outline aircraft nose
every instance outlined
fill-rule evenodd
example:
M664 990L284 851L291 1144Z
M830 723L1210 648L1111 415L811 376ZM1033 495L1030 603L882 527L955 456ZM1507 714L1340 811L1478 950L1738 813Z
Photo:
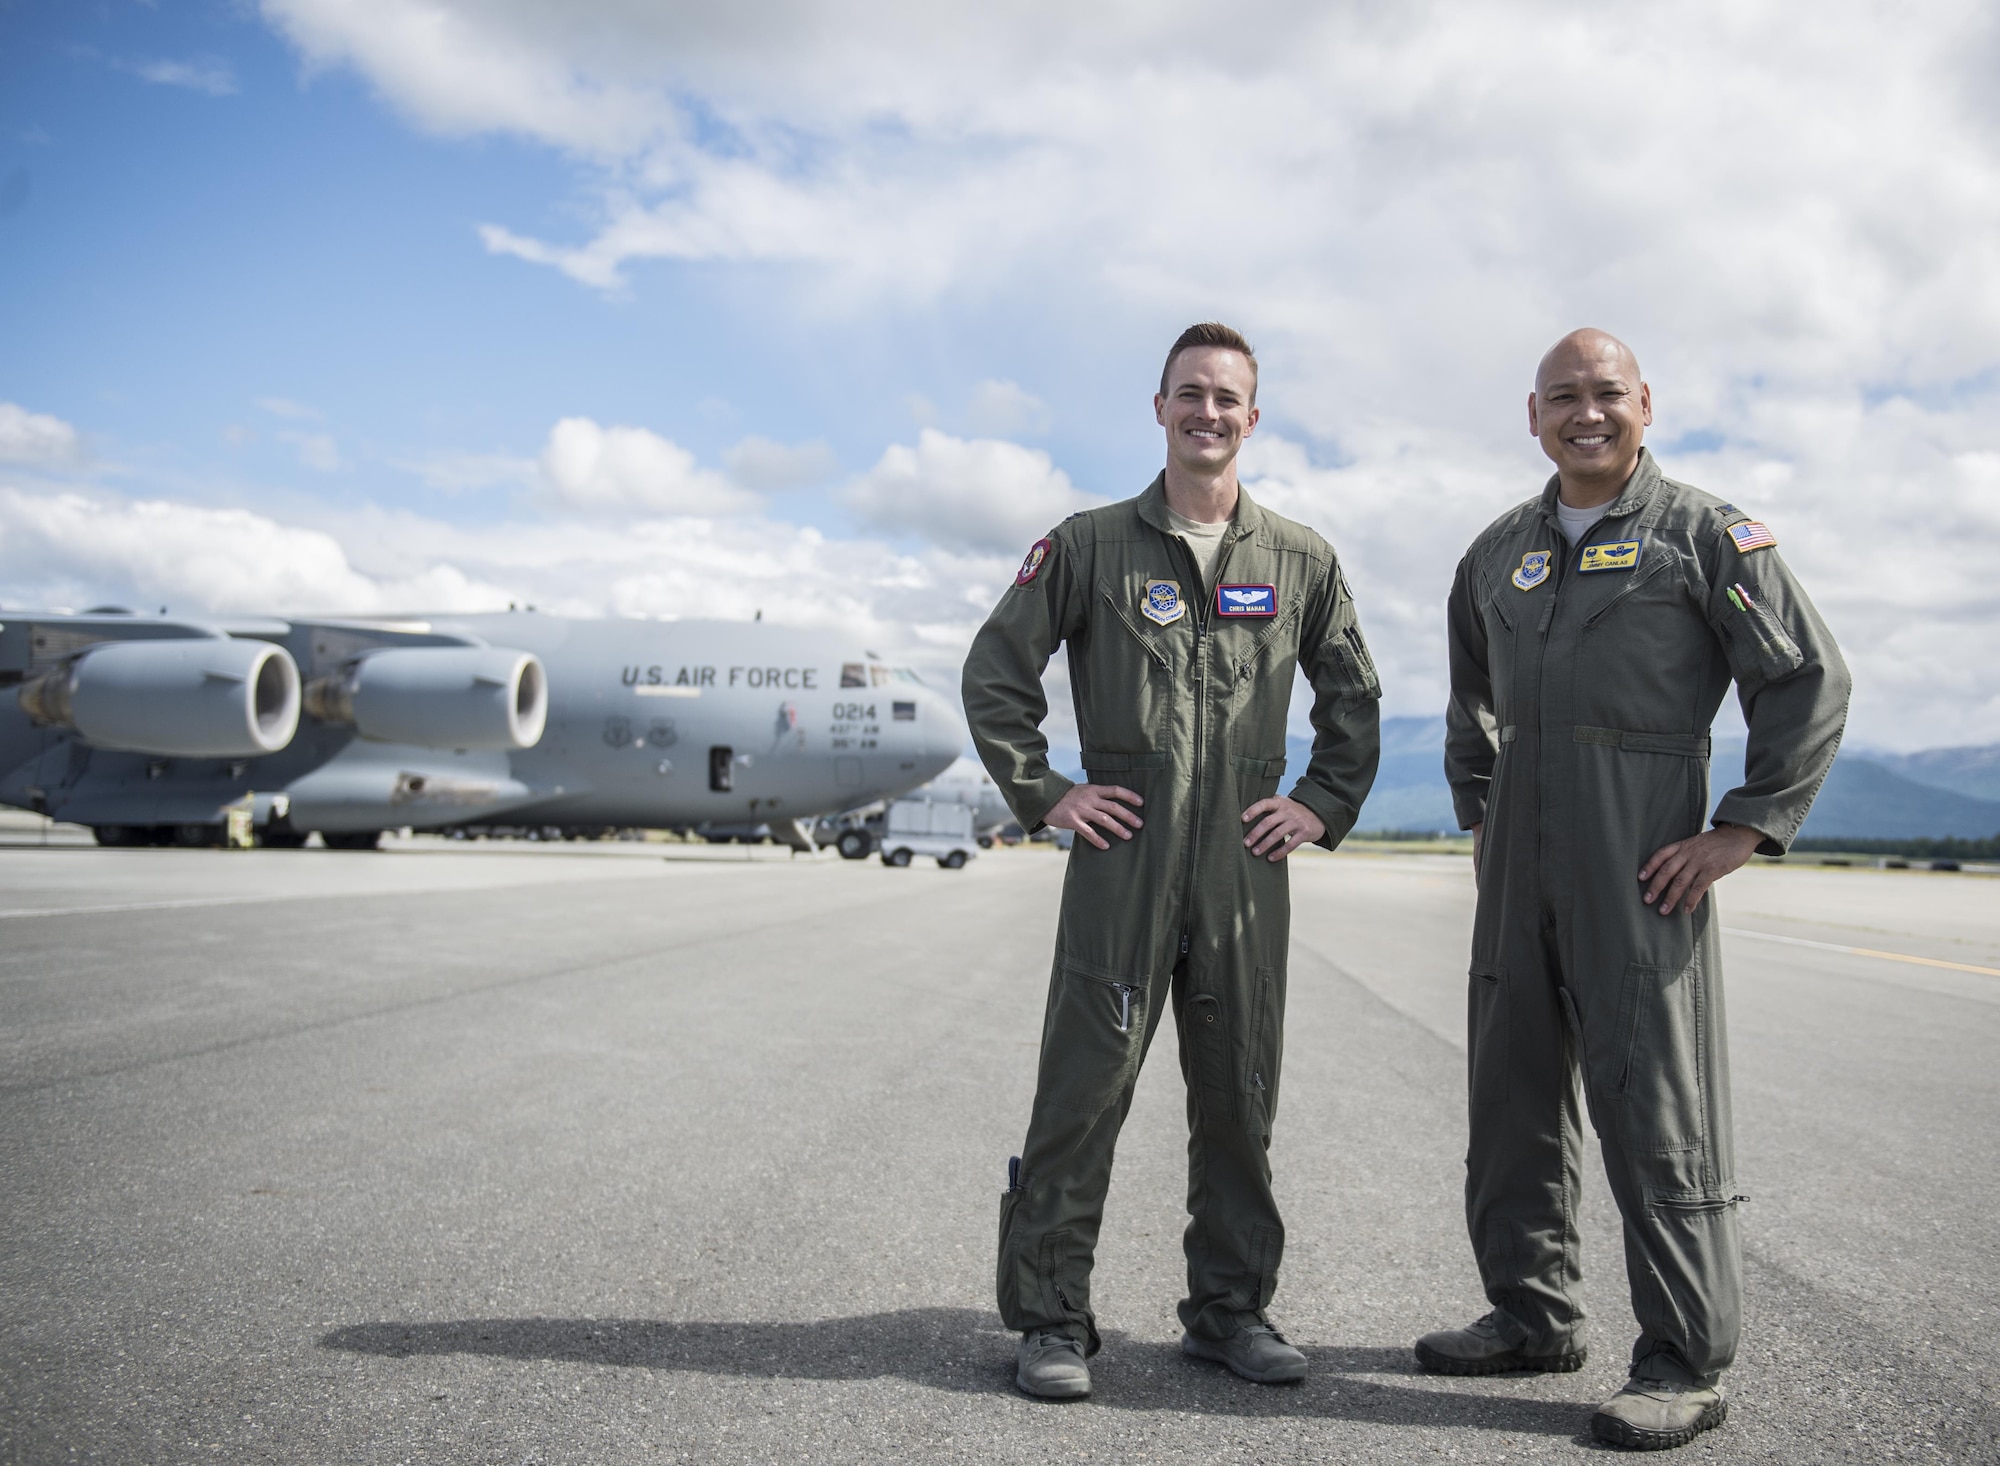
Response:
M949 700L928 688L918 689L919 715L917 721L915 754L927 780L951 766L963 753L969 740L968 728L958 711Z

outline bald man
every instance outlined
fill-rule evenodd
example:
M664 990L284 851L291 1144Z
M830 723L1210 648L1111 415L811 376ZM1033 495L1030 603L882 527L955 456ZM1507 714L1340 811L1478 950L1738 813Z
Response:
M1643 442L1652 400L1631 349L1600 330L1567 335L1542 360L1528 404L1528 425L1557 469L1540 496L1507 512L1475 540L1458 567L1448 612L1451 695L1445 763L1461 825L1472 831L1478 891L1469 980L1470 1139L1466 1193L1468 1229L1491 1311L1467 1327L1428 1334L1415 1347L1423 1368L1454 1375L1577 1370L1586 1359L1576 1218L1581 1165L1578 1072L1623 1224L1638 1333L1628 1384L1593 1415L1593 1435L1608 1444L1648 1450L1682 1445L1726 1418L1720 1376L1735 1356L1740 1316L1740 1267L1717 904L1708 887L1758 853L1785 853L1831 764L1844 726L1850 679L1832 637L1779 554L1773 531L1734 505L1663 476ZM1709 729L1732 680L1749 730L1744 780L1708 816Z

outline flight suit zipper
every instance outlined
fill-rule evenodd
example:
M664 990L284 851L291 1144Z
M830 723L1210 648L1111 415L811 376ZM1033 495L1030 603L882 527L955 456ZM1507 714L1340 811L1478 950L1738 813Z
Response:
M1195 702L1193 736L1193 782L1179 952L1184 958L1191 949L1191 933L1186 926L1193 908L1203 812L1203 787L1204 741L1207 701L1206 637L1209 633L1210 596L1207 583L1188 543L1177 535L1169 535L1192 575L1191 583L1201 590L1194 628ZM1223 584L1223 573L1235 544L1234 525L1226 531L1215 562L1215 585Z
M1118 995L1120 1003L1119 1015L1115 1027L1120 1033L1130 1033L1131 1002L1131 995L1134 990L1134 985L1122 983L1109 984Z
M1543 825L1549 805L1546 792L1551 785L1552 770L1548 766L1550 743L1545 716L1547 704L1547 662L1551 629L1559 610L1561 594L1568 578L1574 547L1551 515L1543 515L1544 531L1552 536L1552 565L1554 582L1536 623L1537 649L1532 708L1517 711L1517 723L1524 722L1527 712L1532 711L1537 742L1534 781L1538 809L1535 821L1535 868L1539 886L1548 848Z

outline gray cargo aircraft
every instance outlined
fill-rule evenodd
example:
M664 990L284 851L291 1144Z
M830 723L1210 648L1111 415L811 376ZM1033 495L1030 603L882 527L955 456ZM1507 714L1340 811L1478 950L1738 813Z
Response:
M262 844L294 847L315 831L332 847L371 848L385 829L509 826L697 828L709 824L767 823L788 843L805 844L809 818L902 794L949 768L967 742L957 711L915 676L831 635L754 622L574 620L526 612L381 618L173 618L109 610L0 613L0 725L0 802L92 827L102 845L220 843L229 805L248 809Z

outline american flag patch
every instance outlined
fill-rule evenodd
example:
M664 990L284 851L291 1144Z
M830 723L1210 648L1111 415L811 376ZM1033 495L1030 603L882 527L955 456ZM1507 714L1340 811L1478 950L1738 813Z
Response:
M1777 543L1776 537L1767 526L1757 520L1747 520L1730 527L1727 531L1740 553L1747 553L1758 549L1775 547Z

